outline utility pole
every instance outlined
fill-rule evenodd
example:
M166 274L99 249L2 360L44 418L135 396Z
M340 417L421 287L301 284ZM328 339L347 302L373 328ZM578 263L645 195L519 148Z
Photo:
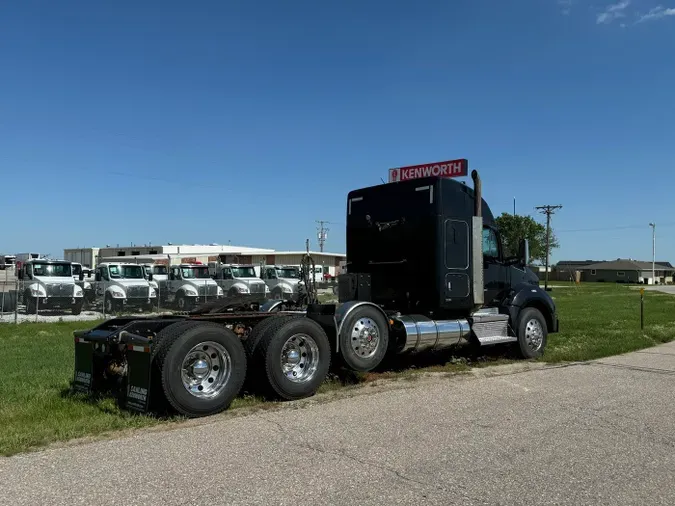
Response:
M516 216L516 197L514 197L513 200L513 215Z
M543 206L539 206L535 207L543 214L546 214L547 218L546 231L546 251L545 274L545 291L548 291L549 266L550 244L550 227L551 217L557 209L561 209L563 205L547 205Z
M320 252L324 252L324 245L327 238L327 233L329 230L329 228L325 227L325 224L329 224L330 222L322 220L315 221L320 225L317 227L317 231L318 243Z
M655 223L651 223L648 225L652 228L653 234L652 232L653 238L653 252L652 271L652 283L656 285L655 270L655 227L656 227Z

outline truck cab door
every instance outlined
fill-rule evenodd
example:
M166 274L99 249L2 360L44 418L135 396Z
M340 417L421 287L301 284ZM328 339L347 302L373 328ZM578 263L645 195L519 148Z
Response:
M485 304L490 304L496 302L508 286L508 268L504 263L498 234L494 228L484 226L482 242L483 246L484 270L484 296Z

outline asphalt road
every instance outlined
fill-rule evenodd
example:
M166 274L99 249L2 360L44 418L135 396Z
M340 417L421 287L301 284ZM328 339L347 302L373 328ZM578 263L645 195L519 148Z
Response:
M675 343L656 348L592 363L493 376L489 368L472 375L405 382L405 387L384 389L365 387L352 397L295 409L291 404L281 410L240 417L218 416L201 425L164 431L146 431L127 437L0 459L0 505L69 505L114 504L118 505L343 504L348 506L410 504L576 505L595 504L673 505L675 496Z

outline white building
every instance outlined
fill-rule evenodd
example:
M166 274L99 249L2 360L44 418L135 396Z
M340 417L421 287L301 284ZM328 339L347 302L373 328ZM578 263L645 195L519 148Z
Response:
M63 259L67 261L74 262L93 268L96 266L98 254L99 254L99 248L72 248L70 249L64 249L64 255Z
M189 263L200 262L205 264L211 261L219 261L225 263L239 263L257 265L299 265L305 251L277 251L273 249L268 249L229 245L174 245L170 244L153 246L125 246L98 248L77 248L64 250L64 259L95 267L96 263L108 261L147 262L175 265L182 263ZM339 272L340 262L345 262L346 254L309 251L318 268L321 265L323 272L335 277Z

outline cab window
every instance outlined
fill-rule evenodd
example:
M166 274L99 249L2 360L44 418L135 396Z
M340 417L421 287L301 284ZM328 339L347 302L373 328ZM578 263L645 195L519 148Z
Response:
M483 253L484 257L497 258L499 257L499 251L498 242L496 234L494 230L490 228L484 228L483 231L482 243L483 245Z

